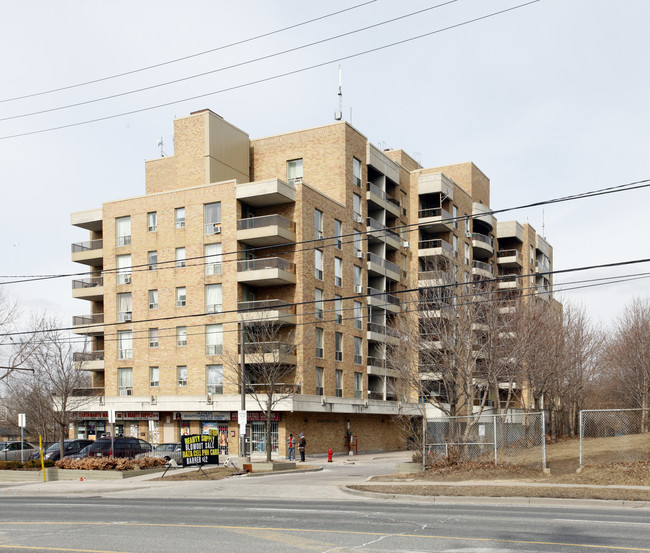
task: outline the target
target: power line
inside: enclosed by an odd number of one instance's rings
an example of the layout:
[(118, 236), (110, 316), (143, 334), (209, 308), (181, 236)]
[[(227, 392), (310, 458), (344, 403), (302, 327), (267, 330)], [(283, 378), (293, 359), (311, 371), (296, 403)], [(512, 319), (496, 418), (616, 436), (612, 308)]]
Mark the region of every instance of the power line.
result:
[(360, 4), (346, 8), (333, 12), (295, 24), (258, 35), (200, 52), (158, 63), (146, 66), (136, 69), (66, 86), (11, 98), (4, 99), (0, 100), (0, 103), (4, 103), (54, 93), (114, 79), (183, 61), (250, 42), (312, 23), (362, 7), (377, 1), (378, 0), (370, 0)]
[(132, 90), (52, 108), (1, 118), (0, 121), (8, 121), (81, 106), (155, 89), (217, 73), (247, 65), (297, 51), (359, 33), (423, 13), (453, 3), (459, 0), (449, 0), (449, 1), (374, 24), (336, 35), (280, 51), (215, 69), (188, 76)]
[[(275, 251), (274, 256), (285, 254), (292, 254), (315, 249), (322, 249), (336, 246), (340, 239), (342, 244), (355, 243), (355, 236), (365, 236), (362, 240), (368, 240), (385, 231), (405, 230), (405, 232), (417, 232), (420, 226), (420, 222), (403, 225), (398, 225), (380, 230), (361, 231), (299, 241), (290, 242), (269, 246), (261, 246), (248, 249), (186, 258), (185, 262), (203, 259), (248, 253), (255, 251), (318, 243), (320, 245), (298, 250)], [(650, 179), (645, 179), (624, 184), (612, 186), (562, 197), (545, 200), (497, 210), (488, 211), (478, 214), (441, 218), (441, 223), (451, 223), (465, 219), (485, 216), (487, 214), (494, 214), (580, 199), (650, 187)], [(52, 275), (0, 275), (0, 278), (19, 278), (19, 280), (0, 282), (0, 285), (12, 284), (77, 276), (99, 275), (90, 271)], [(149, 270), (150, 263), (146, 263), (127, 267), (108, 269), (102, 269), (101, 274), (114, 273), (130, 269), (134, 272)], [(176, 268), (177, 259), (165, 261), (157, 261), (155, 265), (170, 265), (161, 269)], [(220, 264), (243, 260), (239, 258), (218, 261)], [(191, 266), (211, 264), (207, 262), (202, 264), (186, 265)], [(324, 244), (327, 240), (331, 240), (332, 244)], [(344, 238), (352, 238), (352, 240), (341, 241)]]
[(373, 53), (404, 44), (496, 16), (539, 2), (541, 0), (532, 0), (518, 5), (433, 31), (384, 45), (309, 66), (236, 85), (214, 91), (160, 104), (78, 122), (32, 131), (10, 135), (2, 136), (0, 140), (5, 140), (79, 126), (94, 123), (174, 105), (244, 88), (258, 84), (268, 82), (314, 69)]

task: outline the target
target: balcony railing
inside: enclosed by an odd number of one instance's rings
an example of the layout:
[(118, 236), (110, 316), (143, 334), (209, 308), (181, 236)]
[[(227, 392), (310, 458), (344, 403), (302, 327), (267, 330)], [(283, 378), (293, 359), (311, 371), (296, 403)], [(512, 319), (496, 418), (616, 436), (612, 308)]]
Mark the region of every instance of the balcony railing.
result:
[(93, 396), (104, 396), (104, 387), (98, 388), (76, 388), (72, 390), (72, 396), (82, 397)]
[(475, 240), (482, 242), (488, 245), (493, 248), (494, 244), (494, 241), (492, 237), (479, 233), (472, 233), (472, 239)]
[(386, 303), (391, 303), (389, 304), (400, 306), (401, 302), (399, 298), (386, 292), (383, 292), (373, 288), (368, 287), (368, 294), (371, 296), (382, 296), (382, 299), (385, 299)]
[(241, 219), (237, 220), (237, 230), (244, 230), (274, 226), (278, 226), (292, 231), (296, 228), (294, 222), (278, 214)]
[(368, 255), (368, 261), (379, 266), (383, 267), (387, 270), (400, 274), (400, 267), (396, 264), (389, 261), (376, 254), (369, 252)]
[(104, 361), (104, 350), (96, 350), (98, 351), (86, 352), (73, 352), (73, 361), (78, 363), (96, 361)]
[(440, 207), (434, 208), (423, 208), (418, 211), (418, 217), (421, 219), (426, 218), (441, 217), (444, 222), (451, 224), (452, 220), (452, 217), (450, 213), (444, 209)]
[(272, 341), (268, 342), (245, 342), (244, 347), (244, 354), (256, 354), (260, 355), (269, 354), (273, 354), (278, 356), (278, 360), (295, 355), (296, 349), (296, 345), (277, 341)]
[(518, 250), (514, 249), (511, 249), (507, 250), (500, 250), (496, 253), (498, 258), (503, 257), (515, 257), (516, 260), (519, 260), (520, 255)]
[(430, 239), (419, 241), (418, 249), (436, 249), (440, 248), (444, 251), (446, 251), (453, 255), (454, 253), (453, 246), (449, 243), (444, 240), (440, 239)]
[(377, 186), (370, 182), (368, 182), (367, 185), (368, 187), (368, 191), (377, 196), (383, 200), (387, 200), (387, 197), (385, 192), (383, 191)]
[(239, 261), (238, 260), (237, 267), (238, 272), (272, 269), (278, 269), (293, 273), (295, 270), (295, 265), (292, 263), (284, 259), (276, 257), (265, 258)]
[(72, 283), (72, 289), (89, 288), (94, 287), (103, 286), (103, 277), (92, 277), (87, 279), (73, 280)]
[(103, 248), (103, 239), (98, 239), (94, 240), (76, 243), (72, 243), (71, 248), (72, 253), (76, 253), (81, 252), (93, 250), (98, 250)]
[(368, 356), (367, 361), (367, 365), (372, 366), (383, 368), (387, 367), (386, 366), (386, 359), (376, 357), (372, 356)]
[(282, 300), (276, 299), (268, 299), (264, 300), (241, 302), (238, 303), (238, 311), (250, 311), (273, 310), (279, 311), (288, 314), (295, 314), (295, 307)]
[(492, 265), (479, 261), (473, 261), (472, 266), (474, 268), (488, 272), (493, 275), (493, 270)]
[(376, 231), (381, 231), (387, 236), (391, 237), (397, 240), (400, 240), (400, 236), (399, 234), (378, 221), (370, 217), (367, 217), (367, 226)]
[(73, 316), (72, 321), (73, 326), (86, 326), (100, 324), (104, 322), (104, 314), (91, 314), (89, 315), (77, 316)]

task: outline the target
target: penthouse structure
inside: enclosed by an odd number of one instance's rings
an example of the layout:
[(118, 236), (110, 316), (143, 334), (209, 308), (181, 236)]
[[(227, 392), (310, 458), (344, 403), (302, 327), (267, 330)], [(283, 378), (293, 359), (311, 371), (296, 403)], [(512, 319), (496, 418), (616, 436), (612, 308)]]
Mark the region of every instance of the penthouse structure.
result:
[[(77, 368), (90, 372), (92, 388), (78, 392), (87, 396), (86, 409), (75, 414), (74, 436), (97, 436), (108, 430), (108, 410), (116, 410), (118, 432), (159, 443), (179, 440), (179, 435), (219, 431), (223, 454), (238, 454), (243, 368), (249, 450), (284, 454), (288, 433), (308, 435), (310, 452), (343, 451), (352, 443), (361, 450), (404, 449), (408, 434), (402, 416), (417, 415), (419, 397), (400, 385), (401, 373), (391, 365), (389, 351), (401, 347), (398, 319), (409, 309), (408, 294), (431, 285), (431, 263), (444, 259), (456, 283), (507, 276), (497, 285), (520, 290), (525, 274), (542, 298), (550, 298), (551, 284), (548, 274), (533, 268), (551, 268), (553, 250), (530, 226), (512, 222), (497, 224), (489, 209), (489, 179), (472, 163), (426, 169), (401, 150), (380, 151), (346, 121), (256, 140), (208, 109), (203, 110), (174, 121), (175, 155), (146, 162), (145, 194), (104, 203), (100, 208), (72, 213), (72, 225), (90, 231), (89, 241), (72, 244), (72, 261), (89, 266), (90, 277), (73, 281), (73, 297), (86, 300), (91, 308), (73, 320), (74, 331), (90, 338), (88, 351), (76, 355)], [(273, 405), (272, 444), (265, 441), (263, 405), (254, 400), (264, 396), (272, 384), (277, 403)], [(406, 360), (409, 370), (422, 373), (417, 356)], [(263, 371), (275, 370), (276, 379), (266, 379)]]

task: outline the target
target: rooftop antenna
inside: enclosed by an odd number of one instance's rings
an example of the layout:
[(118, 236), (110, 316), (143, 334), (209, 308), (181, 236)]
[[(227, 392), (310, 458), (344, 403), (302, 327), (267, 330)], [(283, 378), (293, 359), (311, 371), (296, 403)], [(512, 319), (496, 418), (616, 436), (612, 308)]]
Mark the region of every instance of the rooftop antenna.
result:
[(542, 235), (544, 239), (546, 239), (545, 232), (545, 226), (544, 209), (542, 209)]
[(338, 94), (339, 102), (339, 107), (338, 111), (335, 112), (335, 120), (339, 121), (342, 120), (342, 110), (343, 106), (342, 95), (342, 70), (340, 64), (339, 66), (339, 71), (338, 69), (339, 79), (339, 90)]
[(158, 139), (157, 145), (160, 149), (160, 153), (161, 157), (165, 157), (165, 154), (163, 148), (163, 139), (162, 137)]

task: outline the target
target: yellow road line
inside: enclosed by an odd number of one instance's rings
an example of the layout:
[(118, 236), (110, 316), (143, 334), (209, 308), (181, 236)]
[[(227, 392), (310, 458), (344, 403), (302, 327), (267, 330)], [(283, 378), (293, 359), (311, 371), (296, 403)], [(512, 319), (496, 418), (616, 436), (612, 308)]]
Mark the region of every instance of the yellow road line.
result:
[[(165, 527), (214, 529), (240, 531), (283, 532), (339, 534), (386, 537), (430, 539), (479, 542), (488, 542), (518, 544), (562, 546), (589, 549), (601, 549), (621, 551), (631, 551), (650, 552), (650, 548), (641, 548), (618, 546), (556, 542), (502, 539), (498, 538), (485, 538), (452, 536), (412, 534), (334, 530), (325, 530), (294, 528), (283, 528), (193, 524), (155, 523), (132, 523), (120, 522), (116, 523), (104, 522), (65, 522), (43, 521), (41, 522), (0, 522), (0, 527), (4, 526), (33, 525), (90, 525), (105, 526), (109, 525), (124, 526)], [(22, 546), (0, 544), (0, 549), (15, 548), (41, 550), (66, 551), (88, 553), (124, 553), (112, 551)]]

